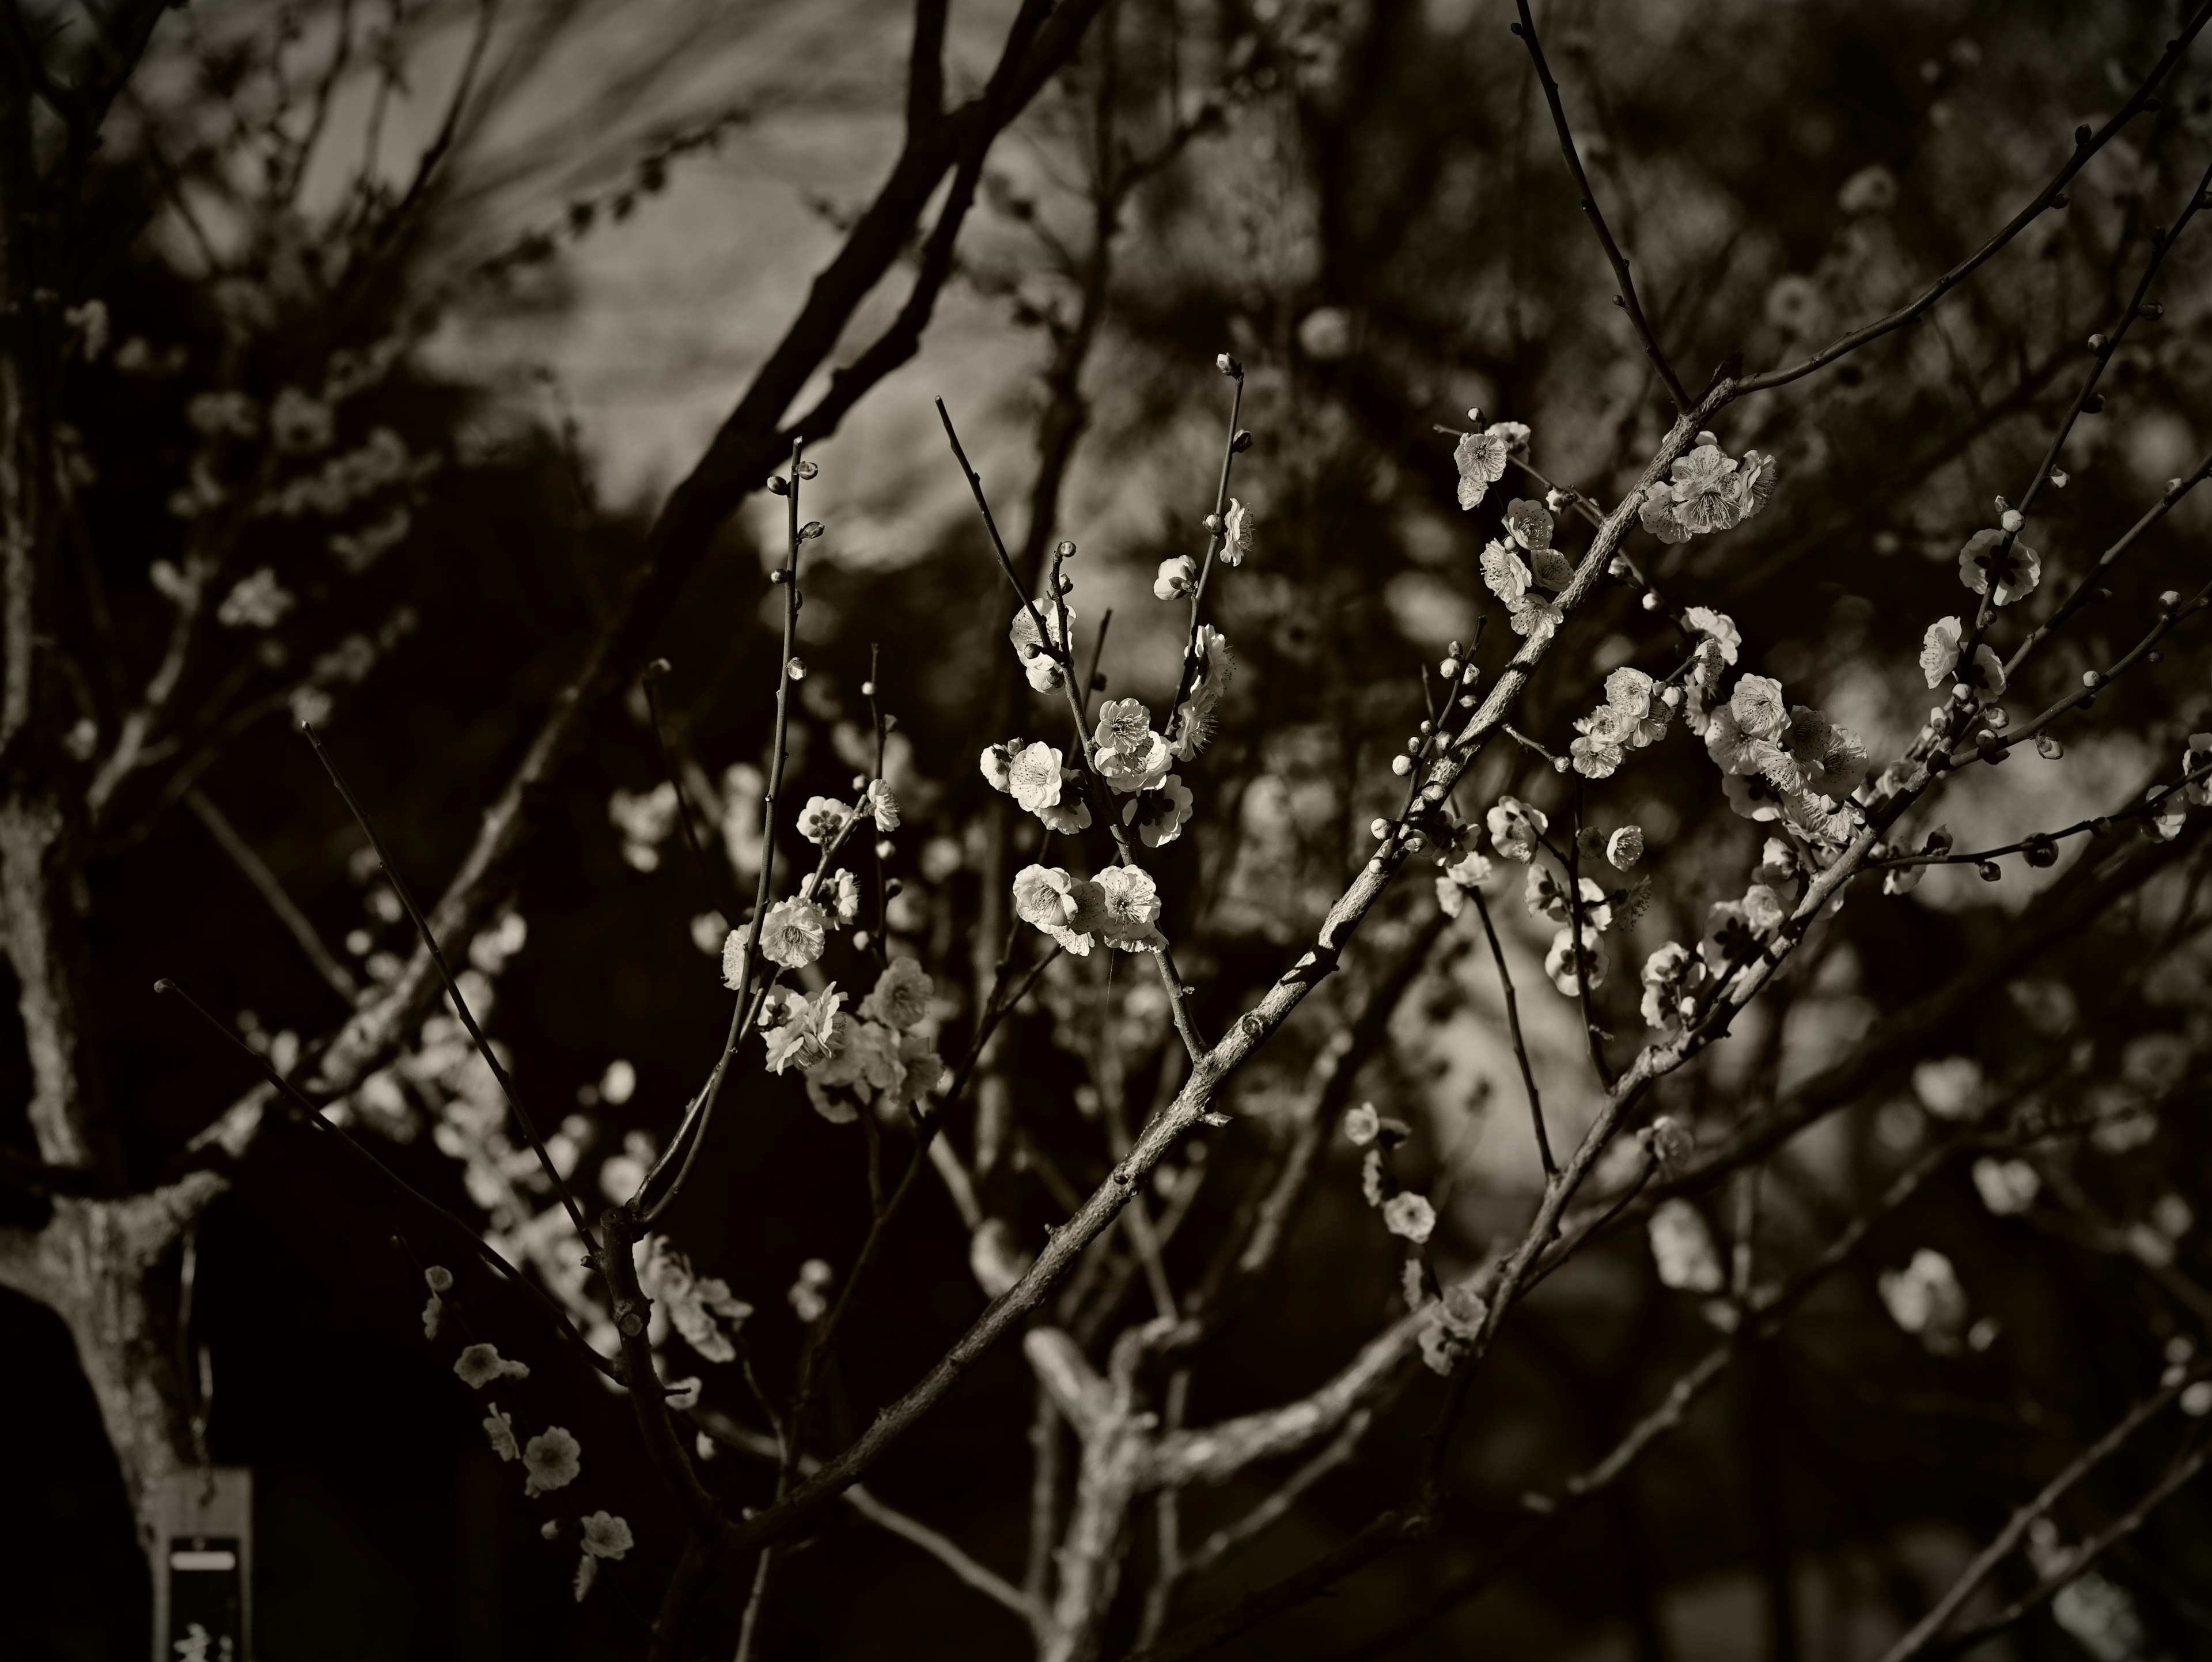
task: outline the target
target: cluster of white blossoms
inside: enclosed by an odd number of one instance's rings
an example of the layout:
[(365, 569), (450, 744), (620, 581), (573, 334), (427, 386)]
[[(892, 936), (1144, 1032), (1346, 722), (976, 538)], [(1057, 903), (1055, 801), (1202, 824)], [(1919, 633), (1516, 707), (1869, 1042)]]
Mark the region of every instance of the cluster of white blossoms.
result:
[(1665, 544), (1683, 543), (1694, 535), (1729, 529), (1757, 515), (1771, 496), (1777, 479), (1774, 458), (1748, 450), (1741, 460), (1725, 455), (1711, 432), (1700, 432), (1692, 447), (1672, 463), (1671, 480), (1655, 483), (1646, 489), (1638, 512), (1643, 527)]
[(1076, 877), (1063, 868), (1031, 864), (1017, 874), (1012, 892), (1017, 916), (1053, 939), (1071, 953), (1086, 957), (1099, 941), (1130, 953), (1156, 949), (1167, 944), (1156, 925), (1163, 908), (1153, 878), (1138, 867), (1109, 866), (1092, 878)]
[[(1443, 874), (1436, 880), (1438, 904), (1449, 916), (1459, 916), (1468, 898), (1492, 876), (1496, 868), (1474, 845), (1484, 829), (1497, 855), (1528, 866), (1523, 896), (1529, 914), (1558, 926), (1545, 961), (1546, 972), (1564, 995), (1580, 993), (1584, 976), (1592, 989), (1602, 984), (1608, 965), (1603, 935), (1618, 923), (1626, 924), (1640, 912), (1650, 892), (1648, 881), (1630, 889), (1608, 890), (1590, 875), (1577, 874), (1571, 892), (1566, 873), (1538, 858), (1551, 822), (1541, 810), (1508, 794), (1488, 809), (1481, 828), (1469, 825), (1437, 857)], [(1644, 831), (1632, 824), (1609, 831), (1586, 827), (1577, 846), (1591, 871), (1605, 866), (1624, 874), (1640, 863), (1644, 852)]]
[(637, 1269), (641, 1290), (653, 1303), (655, 1330), (665, 1321), (678, 1332), (694, 1351), (708, 1361), (726, 1363), (737, 1358), (735, 1338), (753, 1311), (750, 1304), (736, 1297), (723, 1279), (696, 1275), (687, 1256), (674, 1247), (665, 1235), (647, 1235)]
[(1528, 426), (1516, 422), (1498, 422), (1482, 426), (1480, 409), (1469, 409), (1468, 418), (1478, 424), (1477, 431), (1462, 435), (1453, 454), (1458, 474), (1457, 501), (1463, 511), (1480, 504), (1489, 487), (1503, 478), (1513, 451), (1527, 447), (1532, 434)]
[[(493, 1451), (503, 1463), (520, 1462), (525, 1469), (525, 1495), (532, 1498), (570, 1486), (580, 1474), (580, 1443), (566, 1428), (553, 1426), (524, 1441), (517, 1437), (512, 1415), (491, 1401), (482, 1424)], [(580, 1602), (593, 1584), (601, 1559), (622, 1559), (635, 1543), (628, 1522), (602, 1510), (579, 1519), (581, 1555), (573, 1583), (574, 1598)], [(462, 1348), (453, 1371), (471, 1390), (480, 1390), (501, 1379), (528, 1379), (532, 1371), (526, 1364), (501, 1357), (494, 1344), (478, 1342)], [(441, 1294), (453, 1289), (453, 1276), (444, 1266), (430, 1265), (423, 1272), (433, 1294), (432, 1308), (425, 1312), (426, 1332), (434, 1338)], [(550, 1541), (562, 1532), (562, 1519), (550, 1519), (540, 1532)], [(708, 1284), (726, 1298), (726, 1288), (716, 1281)], [(750, 1309), (739, 1304), (740, 1319)]]
[[(849, 868), (828, 869), (829, 862), (851, 828), (870, 820), (879, 834), (887, 834), (900, 824), (900, 811), (891, 788), (883, 781), (855, 777), (858, 806), (820, 795), (811, 796), (798, 819), (800, 835), (826, 850), (816, 870), (804, 878), (797, 893), (771, 905), (760, 922), (759, 950), (763, 959), (783, 970), (803, 969), (821, 959), (832, 928), (852, 926), (859, 918), (862, 900), (858, 879)], [(725, 937), (722, 958), (725, 985), (734, 991), (745, 985), (745, 936), (742, 929), (732, 929)]]
[(902, 956), (891, 960), (855, 1014), (842, 1010), (845, 996), (833, 982), (811, 997), (787, 988), (773, 988), (765, 995), (762, 1019), (769, 1069), (779, 1075), (796, 1065), (805, 1076), (810, 1100), (821, 1117), (834, 1123), (851, 1123), (864, 1105), (889, 1120), (921, 1104), (943, 1076), (943, 1064), (925, 1025), (931, 1013), (934, 984), (915, 959)]
[(1555, 524), (1553, 514), (1541, 502), (1517, 498), (1510, 502), (1505, 515), (1506, 538), (1488, 542), (1479, 558), (1484, 581), (1506, 608), (1510, 624), (1516, 634), (1543, 640), (1553, 634), (1564, 617), (1556, 597), (1571, 582), (1575, 569), (1571, 561), (1551, 546)]
[(1456, 1285), (1432, 1300), (1423, 1252), (1437, 1226), (1439, 1215), (1429, 1198), (1400, 1184), (1390, 1159), (1395, 1149), (1411, 1137), (1411, 1128), (1403, 1121), (1381, 1115), (1370, 1101), (1346, 1112), (1341, 1124), (1347, 1141), (1362, 1150), (1362, 1190), (1368, 1205), (1380, 1211), (1387, 1231), (1406, 1242), (1402, 1294), (1409, 1309), (1427, 1312), (1429, 1318), (1418, 1336), (1424, 1363), (1439, 1375), (1449, 1376), (1476, 1336), (1487, 1313), (1486, 1302), (1470, 1286)]
[(1666, 735), (1670, 711), (1650, 674), (1624, 665), (1613, 670), (1605, 680), (1605, 701), (1574, 723), (1578, 735), (1569, 749), (1573, 770), (1593, 780), (1608, 777), (1620, 768), (1628, 750), (1645, 748)]

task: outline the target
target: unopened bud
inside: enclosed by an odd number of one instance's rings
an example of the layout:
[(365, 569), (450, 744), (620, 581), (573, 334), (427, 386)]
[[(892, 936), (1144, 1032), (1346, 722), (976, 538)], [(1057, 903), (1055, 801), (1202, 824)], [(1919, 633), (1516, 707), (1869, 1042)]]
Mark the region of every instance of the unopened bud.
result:
[(1983, 881), (1992, 883), (1999, 881), (2002, 877), (2002, 870), (1995, 861), (1984, 861), (1978, 866), (1978, 874)]
[(2179, 605), (2181, 598), (2178, 591), (2169, 589), (2160, 593), (2158, 598), (2158, 604), (2161, 609), (2171, 610)]
[(2083, 671), (2081, 679), (2083, 686), (2093, 691), (2104, 685), (2105, 678), (2101, 673), (2094, 669)]
[(1243, 374), (1243, 368), (1238, 360), (1230, 354), (1224, 352), (1218, 355), (1215, 362), (1217, 369), (1221, 374), (1241, 380)]
[(1660, 609), (1662, 605), (1661, 597), (1655, 591), (1646, 591), (1641, 597), (1641, 605), (1644, 611), (1655, 612)]
[(781, 496), (788, 495), (790, 488), (788, 481), (780, 474), (770, 478), (767, 483), (767, 488), (774, 494)]
[(865, 680), (860, 685), (859, 691), (862, 697), (872, 697), (876, 692), (876, 684), (872, 680)]
[(2017, 533), (2024, 526), (2024, 518), (2017, 509), (2006, 509), (2001, 516), (2001, 528), (2007, 533)]
[(2107, 344), (2107, 338), (2100, 332), (2091, 334), (2087, 340), (2087, 349), (2093, 352), (2103, 352)]
[(1438, 673), (1441, 678), (1448, 681), (1455, 679), (1460, 672), (1461, 665), (1455, 657), (1446, 657), (1438, 663)]
[(874, 846), (874, 852), (879, 859), (889, 859), (895, 851), (895, 846), (891, 840), (886, 837), (878, 839)]
[(1388, 837), (1390, 831), (1390, 824), (1387, 819), (1378, 817), (1370, 821), (1370, 832), (1376, 839), (1380, 840)]
[(817, 521), (811, 521), (802, 527), (799, 533), (799, 539), (802, 541), (818, 539), (824, 534), (825, 527), (823, 523)]
[(1668, 708), (1671, 709), (1679, 708), (1683, 701), (1683, 694), (1679, 687), (1670, 685), (1662, 689), (1660, 696), (1662, 703)]
[(2035, 743), (2039, 754), (2046, 760), (2059, 760), (2064, 752), (2060, 741), (2048, 733), (2038, 734)]
[(1074, 558), (1078, 552), (1078, 546), (1073, 541), (1063, 539), (1056, 545), (1054, 551), (1056, 559), (1063, 562)]
[(1407, 755), (1401, 753), (1394, 758), (1390, 765), (1392, 773), (1400, 777), (1408, 776), (1413, 770), (1412, 758)]
[(787, 662), (786, 667), (787, 673), (791, 680), (796, 682), (804, 679), (807, 673), (806, 666), (798, 656), (793, 656)]
[(1250, 450), (1255, 441), (1253, 434), (1248, 429), (1239, 429), (1231, 440), (1230, 448), (1233, 454), (1240, 454)]
[(1222, 534), (1224, 528), (1224, 521), (1222, 516), (1217, 514), (1208, 513), (1202, 521), (1203, 528), (1211, 534), (1217, 536)]

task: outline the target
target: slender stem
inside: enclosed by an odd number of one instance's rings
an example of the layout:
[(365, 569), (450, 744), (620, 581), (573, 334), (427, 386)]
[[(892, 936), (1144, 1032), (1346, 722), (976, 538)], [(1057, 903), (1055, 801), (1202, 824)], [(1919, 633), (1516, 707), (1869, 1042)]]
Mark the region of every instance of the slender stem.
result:
[(312, 923), (284, 889), (279, 879), (209, 798), (195, 787), (184, 793), (183, 800), (260, 895), (325, 983), (350, 1007), (360, 990), (351, 975), (330, 952)]
[(586, 1248), (596, 1254), (598, 1245), (576, 1199), (552, 1159), (505, 1069), (489, 1044), (462, 995), (442, 951), (427, 921), (389, 856), (374, 827), (350, 792), (313, 726), (303, 722), (300, 725), (358, 825), (369, 840), (380, 867), (408, 913), (461, 1020), (484, 1062), (497, 1081), (545, 1176)]
[(1694, 401), (1665, 358), (1639, 302), (1626, 257), (1621, 253), (1607, 224), (1583, 168), (1565, 113), (1559, 88), (1542, 52), (1527, 0), (1515, 0), (1520, 20), (1511, 31), (1523, 40), (1548, 102), (1563, 155), (1580, 196), (1580, 205), (1588, 216), (1621, 289), (1616, 298), (1628, 316), (1652, 364), (1667, 387), (1678, 411), (1686, 411)]
[(1515, 985), (1483, 894), (1479, 888), (1468, 891), (1476, 908), (1498, 971), (1506, 1012), (1510, 1038), (1523, 1082), (1535, 1141), (1547, 1186), (1558, 1178), (1557, 1162), (1550, 1145), (1539, 1093), (1520, 1020)]

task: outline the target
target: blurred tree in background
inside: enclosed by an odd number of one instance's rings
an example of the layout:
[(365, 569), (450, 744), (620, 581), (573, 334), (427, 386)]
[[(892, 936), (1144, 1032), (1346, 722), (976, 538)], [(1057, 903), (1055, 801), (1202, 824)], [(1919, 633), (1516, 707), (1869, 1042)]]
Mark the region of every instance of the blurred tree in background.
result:
[[(2212, 728), (2202, 620), (2211, 95), (2198, 8), (1559, 1), (1534, 16), (1584, 186), (1504, 0), (1200, 5), (10, 8), (0, 88), (7, 205), (2, 904), (20, 1023), (0, 1041), (4, 1386), (32, 1475), (4, 1534), (9, 1655), (140, 1654), (149, 1485), (210, 1459), (256, 1473), (258, 1649), (267, 1657), (543, 1654), (1864, 1657), (2204, 1654), (2212, 1520), (2201, 1478), (2208, 1011), (2203, 814), (2180, 788), (2190, 735)], [(1164, 563), (1209, 566), (1204, 614), (1236, 650), (1204, 752), (1176, 763), (1188, 825), (1140, 843), (1195, 1034), (1231, 1044), (1380, 849), (1425, 843), (1275, 1034), (1124, 1187), (1063, 1282), (1018, 1289), (1143, 1133), (1182, 1110), (1193, 1053), (1141, 954), (1054, 953), (1015, 910), (1018, 873), (1105, 868), (1105, 827), (1051, 837), (976, 765), (1016, 734), (1066, 752), (1064, 697), (1028, 679), (1002, 633), (1014, 605), (932, 399), (942, 394), (1026, 595), (1066, 562), (1075, 691), (1139, 700), (1163, 728), (1189, 690), (1196, 612)], [(720, 959), (812, 799), (879, 776), (900, 822), (851, 832), (861, 910), (799, 983), (855, 1019), (886, 958), (912, 956), (934, 982), (914, 1030), (946, 1068), (920, 1121), (771, 1073), (748, 1039), (696, 1145), (676, 1141), (733, 1026)], [(1697, 736), (1592, 764), (1585, 720), (1609, 674), (1772, 679), (1863, 742), (1877, 812), (1937, 705), (1961, 763), (1925, 804), (1846, 861)], [(604, 1357), (623, 1351), (621, 1289), (596, 1271), (546, 1165), (598, 1219), (685, 1173), (641, 1251), (681, 1457), (722, 1513), (688, 1516), (629, 1397), (428, 1203), (522, 1266)], [(1022, 1316), (877, 1462), (769, 1553), (726, 1555), (671, 1631), (687, 1554), (878, 1426), (969, 1327)], [(1719, 450), (1775, 469), (1765, 510), (1713, 535), (1639, 515), (1634, 490), (1689, 404), (1719, 396)], [(1575, 492), (1633, 565), (1601, 559), (1501, 720), (1470, 697), (1504, 685), (1520, 631), (1484, 554), (1589, 548)], [(2040, 585), (1996, 617), (2009, 685), (1922, 658), (1931, 623), (1972, 631), (1961, 548), (2039, 550)], [(1717, 1019), (1762, 906), (1812, 894), (1823, 873), (1927, 852), (2002, 855), (1860, 873), (1778, 972)], [(447, 953), (542, 1139), (523, 1134), (375, 854), (295, 725), (312, 722)], [(284, 1110), (284, 1099), (174, 998), (167, 975), (386, 1164), (410, 1196)], [(498, 1397), (524, 1439), (559, 1426), (581, 1474), (527, 1498), (483, 1406)], [(1502, 798), (1547, 814), (1567, 880), (1524, 903)], [(1527, 446), (1467, 505), (1458, 434), (1525, 423)], [(464, 1343), (493, 1342), (532, 1375), (472, 1391), (453, 1376)], [(1406, 754), (1455, 768), (1448, 809), (1410, 816)], [(1203, 520), (1228, 489), (1257, 524), (1233, 569)], [(1648, 997), (1638, 970), (1670, 941), (1713, 972)], [(1656, 354), (1579, 205), (1585, 187), (1626, 256)], [(1581, 907), (1603, 907), (1607, 973), (1576, 990)], [(790, 505), (763, 490), (796, 436), (817, 469)], [(1802, 378), (1729, 391), (1911, 312)], [(1648, 1040), (1695, 1058), (1624, 1097)]]

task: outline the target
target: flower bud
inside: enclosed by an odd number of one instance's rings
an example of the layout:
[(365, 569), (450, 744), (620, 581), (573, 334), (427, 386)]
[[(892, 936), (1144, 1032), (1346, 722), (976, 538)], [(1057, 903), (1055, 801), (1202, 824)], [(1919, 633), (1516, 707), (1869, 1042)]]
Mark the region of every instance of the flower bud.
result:
[(2002, 870), (1995, 861), (1984, 861), (1978, 866), (1978, 874), (1984, 882), (1995, 883), (2002, 880)]
[(1393, 775), (1401, 777), (1405, 777), (1410, 775), (1413, 770), (1412, 758), (1407, 755), (1401, 753), (1393, 758), (1390, 766)]
[(1215, 362), (1216, 369), (1224, 375), (1241, 380), (1243, 374), (1243, 368), (1238, 360), (1230, 354), (1224, 352), (1218, 355)]
[(2045, 760), (2059, 760), (2063, 753), (2063, 748), (2060, 741), (2048, 733), (2038, 734), (2035, 743), (2038, 752)]
[(811, 521), (802, 527), (799, 533), (799, 539), (803, 541), (818, 539), (824, 534), (825, 527), (820, 521)]
[(2083, 672), (2081, 679), (2083, 687), (2094, 691), (2103, 685), (2105, 679), (2101, 673), (2093, 668)]
[(862, 697), (872, 697), (876, 692), (876, 685), (872, 680), (865, 680), (860, 685), (859, 691)]
[(1683, 700), (1683, 693), (1678, 686), (1669, 685), (1661, 690), (1661, 701), (1668, 709), (1679, 709)]
[(781, 496), (788, 495), (790, 488), (788, 481), (781, 475), (770, 477), (767, 484), (767, 488), (774, 494)]
[(888, 837), (878, 839), (874, 847), (874, 852), (879, 859), (889, 859), (895, 851), (895, 845)]
[(1202, 521), (1203, 527), (1211, 534), (1219, 536), (1224, 529), (1223, 517), (1218, 514), (1209, 513), (1204, 518)]
[(2181, 597), (2178, 591), (2169, 589), (2160, 593), (2158, 598), (2158, 604), (2162, 610), (2171, 610), (2179, 606)]
[(1461, 665), (1456, 658), (1448, 656), (1439, 662), (1438, 673), (1441, 678), (1448, 681), (1455, 679), (1460, 673)]
[(787, 673), (791, 680), (796, 682), (804, 679), (807, 673), (806, 667), (798, 656), (793, 656), (787, 662), (786, 667)]
[(1390, 824), (1387, 819), (1378, 817), (1371, 821), (1370, 830), (1372, 836), (1379, 841), (1389, 836)]
[(797, 478), (803, 480), (814, 478), (818, 476), (819, 469), (817, 465), (810, 460), (800, 460), (794, 470)]
[(1239, 429), (1231, 440), (1230, 447), (1232, 454), (1242, 454), (1250, 450), (1255, 441), (1254, 436), (1249, 429)]
[(1647, 591), (1642, 595), (1640, 603), (1643, 609), (1649, 612), (1655, 612), (1660, 609), (1662, 604), (1661, 598), (1656, 592)]
[(2064, 490), (2069, 480), (2069, 475), (2063, 470), (2054, 466), (2049, 477), (2050, 482), (2054, 488)]
[(2100, 352), (2104, 350), (2107, 344), (2106, 337), (2100, 332), (2091, 334), (2087, 340), (2087, 349), (2093, 352)]
[(2005, 509), (2001, 517), (2001, 529), (2009, 533), (2017, 533), (2022, 527), (2025, 522), (2022, 514), (2016, 509)]

